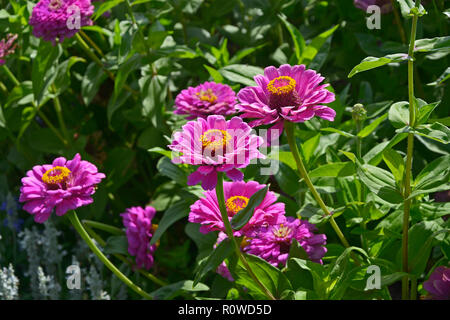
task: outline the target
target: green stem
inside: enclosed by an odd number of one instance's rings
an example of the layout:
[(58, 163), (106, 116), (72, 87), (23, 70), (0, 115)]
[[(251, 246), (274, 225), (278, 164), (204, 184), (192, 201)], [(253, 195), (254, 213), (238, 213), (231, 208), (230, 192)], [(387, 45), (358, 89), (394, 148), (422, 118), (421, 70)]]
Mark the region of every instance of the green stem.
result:
[[(358, 135), (362, 128), (362, 120), (358, 119), (356, 121), (355, 119), (356, 125), (356, 151), (357, 157), (360, 161), (362, 158), (362, 138)], [(366, 194), (365, 185), (361, 183), (360, 184), (360, 189), (361, 199), (360, 197), (361, 202), (365, 202), (365, 192)], [(362, 248), (363, 247), (366, 251), (368, 247), (366, 240), (363, 233), (360, 236)], [(364, 230), (366, 229), (366, 225), (364, 220), (360, 222), (360, 227)]]
[(102, 51), (92, 39), (82, 30), (79, 31), (82, 37), (88, 41), (90, 45), (94, 48), (101, 57), (104, 57), (104, 55)]
[[(112, 81), (115, 81), (115, 77), (113, 73), (112, 73), (107, 69), (105, 67), (101, 60), (92, 52), (86, 43), (81, 37), (78, 32), (77, 34), (76, 32), (75, 37), (77, 41), (85, 52), (98, 66), (102, 68), (102, 69), (108, 76)], [(124, 83), (124, 87), (128, 92), (129, 90), (132, 94), (137, 95), (137, 92), (130, 87)]]
[(3, 68), (4, 70), (7, 75), (14, 84), (16, 86), (20, 85), (20, 82), (18, 80), (11, 71), (5, 63), (3, 66)]
[(219, 207), (224, 224), (226, 232), (229, 238), (233, 244), (236, 254), (243, 264), (250, 276), (255, 282), (262, 290), (268, 298), (272, 300), (277, 300), (272, 294), (256, 276), (253, 272), (248, 263), (245, 257), (241, 252), (240, 247), (235, 238), (233, 234), (233, 230), (231, 226), (225, 204), (225, 200), (223, 186), (223, 173), (218, 171), (218, 178), (216, 188), (216, 193), (218, 201)]
[(403, 26), (401, 22), (400, 15), (399, 16), (397, 5), (394, 3), (396, 2), (395, 0), (391, 0), (392, 4), (395, 21), (396, 25), (397, 24), (400, 35), (401, 40), (403, 44), (406, 44), (406, 37), (405, 32)]
[(61, 104), (59, 98), (56, 94), (56, 88), (53, 84), (51, 87), (53, 92), (56, 95), (53, 99), (55, 112), (56, 112), (59, 124), (64, 136), (66, 141), (70, 141), (70, 137), (63, 117)]
[(417, 300), (417, 279), (414, 275), (411, 279), (411, 294), (410, 299), (413, 300)]
[[(404, 183), (404, 211), (403, 220), (402, 243), (402, 271), (409, 274), (408, 259), (408, 243), (409, 221), (410, 211), (412, 199), (410, 199), (411, 191), (412, 168), (414, 145), (414, 134), (410, 132), (408, 135), (407, 144), (407, 152)], [(409, 108), (409, 126), (413, 128), (415, 125), (415, 113), (414, 80), (414, 50), (418, 18), (418, 14), (414, 14), (412, 21), (411, 35), (408, 54), (408, 86)], [(409, 300), (409, 276), (402, 277), (402, 300)], [(420, 0), (416, 0), (416, 8), (419, 8), (420, 4)]]
[(66, 147), (68, 146), (68, 142), (67, 141), (61, 134), (56, 127), (54, 127), (50, 120), (47, 117), (40, 109), (41, 108), (37, 107), (33, 102), (33, 107), (36, 108), (37, 112), (37, 113), (39, 116), (53, 133), (61, 140)]
[(72, 211), (67, 214), (69, 219), (74, 227), (80, 235), (90, 248), (103, 263), (109, 269), (123, 282), (134, 291), (143, 297), (151, 300), (152, 296), (144, 291), (136, 285), (128, 278), (113, 264), (110, 261), (99, 249), (94, 243), (85, 229), (81, 223), (75, 211)]
[(350, 246), (344, 235), (337, 224), (333, 217), (331, 212), (330, 212), (319, 194), (310, 179), (306, 169), (301, 158), (295, 141), (293, 128), (293, 123), (285, 120), (284, 125), (289, 145), (297, 166), (300, 175), (304, 180), (317, 202), (323, 211), (325, 215), (330, 217), (330, 223), (332, 227), (338, 236), (343, 245), (347, 248)]
[(116, 235), (123, 235), (124, 233), (124, 231), (119, 228), (106, 224), (94, 221), (88, 220), (82, 220), (83, 224), (93, 228), (108, 232), (109, 233)]
[[(87, 225), (86, 220), (84, 220), (83, 223), (84, 226), (89, 235), (97, 241), (102, 247), (106, 247), (106, 242), (96, 233)], [(137, 269), (137, 271), (156, 284), (160, 286), (165, 286), (168, 284), (163, 281), (159, 279), (152, 274), (141, 269)], [(118, 254), (113, 254), (113, 256), (125, 263), (129, 265), (130, 267), (134, 264), (126, 258), (122, 255)]]

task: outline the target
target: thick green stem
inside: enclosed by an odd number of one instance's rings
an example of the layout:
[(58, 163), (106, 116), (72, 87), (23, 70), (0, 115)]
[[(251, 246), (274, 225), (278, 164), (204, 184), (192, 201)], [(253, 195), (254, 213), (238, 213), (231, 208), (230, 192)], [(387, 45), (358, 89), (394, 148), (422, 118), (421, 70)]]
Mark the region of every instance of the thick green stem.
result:
[[(412, 168), (414, 145), (414, 134), (410, 132), (408, 135), (407, 144), (407, 151), (404, 184), (404, 211), (403, 220), (402, 243), (402, 271), (409, 274), (408, 259), (408, 243), (409, 221), (410, 211), (412, 199), (410, 199), (411, 191)], [(414, 50), (418, 18), (418, 14), (414, 14), (412, 21), (412, 25), (408, 56), (408, 86), (409, 108), (409, 127), (414, 128), (415, 124), (416, 110), (414, 92)], [(402, 300), (409, 300), (409, 280), (408, 276), (402, 277)], [(419, 8), (420, 4), (420, 0), (416, 0), (416, 8)]]
[(221, 214), (223, 222), (225, 227), (226, 233), (233, 244), (236, 254), (241, 261), (250, 276), (255, 282), (262, 290), (268, 298), (272, 300), (277, 300), (272, 294), (256, 276), (250, 267), (245, 257), (242, 253), (239, 245), (233, 234), (233, 230), (231, 226), (225, 204), (225, 200), (223, 186), (223, 173), (218, 171), (218, 178), (216, 188), (216, 193)]
[[(360, 161), (362, 158), (362, 138), (358, 135), (362, 128), (362, 121), (361, 119), (357, 119), (355, 120), (356, 124), (356, 151), (357, 157)], [(361, 199), (360, 197), (361, 202), (365, 202), (366, 193), (365, 186), (364, 184), (360, 183), (360, 191)], [(368, 249), (367, 243), (363, 233), (360, 235), (361, 243), (362, 247), (366, 250)], [(364, 230), (366, 229), (366, 225), (364, 219), (360, 224), (361, 228)]]
[(4, 70), (7, 75), (14, 84), (16, 86), (20, 85), (20, 82), (18, 80), (7, 66), (8, 65), (4, 64), (3, 67)]
[[(84, 220), (83, 223), (84, 226), (89, 235), (97, 241), (102, 247), (106, 247), (106, 242), (96, 233), (86, 224), (87, 220)], [(137, 269), (137, 272), (141, 273), (144, 276), (156, 284), (160, 286), (165, 286), (168, 284), (163, 281), (159, 279), (152, 274), (141, 269)], [(129, 265), (130, 267), (133, 266), (133, 263), (127, 259), (127, 258), (120, 254), (114, 254), (112, 255), (121, 261)]]
[(351, 247), (340, 229), (331, 213), (328, 209), (321, 197), (314, 186), (309, 176), (301, 158), (295, 141), (293, 127), (293, 123), (285, 120), (284, 125), (289, 145), (297, 166), (300, 175), (303, 179), (314, 197), (326, 216), (330, 217), (330, 223), (332, 227), (335, 231), (342, 243), (346, 248)]
[(75, 211), (70, 211), (67, 215), (72, 224), (77, 231), (90, 248), (108, 269), (109, 269), (123, 282), (134, 291), (146, 299), (152, 299), (152, 296), (144, 291), (136, 285), (119, 270), (99, 249), (92, 240), (87, 232), (81, 223)]

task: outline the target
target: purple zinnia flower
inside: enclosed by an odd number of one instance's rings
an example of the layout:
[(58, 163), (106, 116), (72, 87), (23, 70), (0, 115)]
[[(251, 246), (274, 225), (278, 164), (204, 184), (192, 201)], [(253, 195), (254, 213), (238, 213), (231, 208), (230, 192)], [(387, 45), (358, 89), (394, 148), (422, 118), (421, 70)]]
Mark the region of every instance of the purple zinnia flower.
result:
[(94, 11), (94, 6), (92, 5), (90, 0), (40, 0), (33, 9), (29, 23), (33, 28), (33, 34), (37, 37), (41, 37), (46, 41), (50, 41), (54, 44), (58, 41), (62, 42), (65, 38), (69, 38), (75, 35), (83, 26), (92, 25), (93, 23), (90, 17)]
[(258, 75), (254, 77), (257, 86), (244, 88), (238, 94), (239, 103), (237, 104), (238, 110), (244, 113), (240, 117), (247, 118), (257, 118), (249, 123), (253, 127), (264, 125), (273, 125), (271, 129), (277, 129), (280, 135), (283, 128), (283, 121), (286, 120), (293, 122), (303, 122), (317, 116), (330, 121), (334, 121), (336, 111), (322, 104), (329, 103), (335, 101), (335, 95), (331, 92), (325, 89), (329, 84), (318, 85), (325, 79), (313, 70), (306, 70), (304, 65), (291, 66), (286, 64), (280, 66), (278, 69), (272, 66), (265, 68), (264, 75)]
[(34, 166), (21, 181), (23, 185), (20, 190), (21, 192), (19, 202), (25, 202), (23, 209), (33, 215), (36, 222), (41, 223), (45, 222), (51, 214), (54, 207), (56, 215), (61, 216), (70, 210), (87, 205), (93, 202), (92, 196), (95, 192), (96, 186), (106, 176), (102, 173), (98, 173), (97, 167), (88, 161), (82, 161), (80, 155), (76, 154), (73, 160), (67, 160), (63, 157), (56, 158), (51, 165), (47, 164)]
[(326, 236), (323, 234), (313, 234), (316, 230), (315, 226), (304, 220), (296, 219), (292, 217), (286, 217), (284, 221), (278, 224), (262, 227), (249, 238), (243, 249), (247, 253), (259, 256), (275, 266), (281, 265), (285, 265), (288, 258), (291, 244), (293, 239), (296, 239), (306, 252), (311, 260), (314, 262), (322, 263), (322, 258), (325, 254), (327, 250), (324, 246), (326, 243)]
[(189, 87), (188, 89), (182, 90), (175, 100), (175, 114), (183, 114), (190, 115), (186, 118), (189, 120), (194, 119), (198, 117), (205, 118), (209, 115), (228, 115), (235, 114), (236, 110), (235, 106), (236, 102), (236, 96), (234, 91), (228, 85), (212, 82), (206, 82), (195, 87)]
[(368, 7), (374, 5), (380, 7), (382, 15), (383, 14), (388, 13), (393, 10), (392, 9), (392, 1), (390, 0), (354, 0), (354, 5), (358, 8), (367, 11)]
[(444, 266), (440, 266), (435, 269), (431, 275), (428, 280), (423, 283), (423, 288), (431, 294), (431, 299), (436, 300), (450, 300), (450, 268)]
[(0, 42), (0, 66), (6, 63), (5, 58), (9, 55), (13, 53), (17, 45), (18, 44), (14, 44), (14, 41), (17, 39), (18, 35), (16, 34), (8, 34), (6, 38), (7, 39), (2, 39)]
[(182, 127), (183, 130), (174, 133), (172, 144), (168, 146), (171, 150), (182, 154), (179, 156), (174, 156), (172, 160), (175, 163), (181, 163), (201, 166), (188, 177), (188, 185), (194, 185), (202, 181), (202, 187), (206, 190), (212, 190), (217, 185), (217, 171), (225, 172), (230, 179), (237, 181), (243, 179), (243, 174), (236, 168), (243, 168), (249, 165), (250, 160), (258, 158), (265, 158), (265, 156), (259, 152), (258, 147), (263, 143), (263, 139), (252, 133), (252, 128), (239, 117), (234, 117), (230, 120), (226, 121), (224, 117), (219, 115), (211, 115), (205, 119), (199, 118), (195, 121), (191, 121)]
[(152, 267), (154, 260), (153, 255), (158, 245), (150, 245), (150, 241), (158, 225), (152, 225), (152, 220), (156, 213), (156, 210), (150, 206), (144, 208), (140, 207), (133, 207), (126, 209), (126, 212), (121, 214), (123, 218), (123, 223), (126, 228), (126, 232), (128, 241), (128, 252), (136, 258), (136, 264), (138, 268), (142, 267), (148, 270)]
[[(201, 223), (200, 232), (205, 233), (218, 230), (225, 231), (224, 224), (221, 215), (215, 190), (204, 192), (205, 197), (198, 200), (192, 205), (188, 220), (192, 223)], [(257, 227), (276, 224), (284, 220), (285, 208), (284, 203), (274, 203), (278, 200), (274, 192), (268, 191), (264, 199), (259, 206), (256, 207), (253, 215), (249, 222), (240, 230), (235, 232), (236, 236), (249, 233)], [(237, 182), (224, 182), (224, 189), (225, 203), (228, 214), (230, 220), (238, 212), (247, 206), (250, 197), (265, 186), (254, 181), (246, 182), (241, 181)]]

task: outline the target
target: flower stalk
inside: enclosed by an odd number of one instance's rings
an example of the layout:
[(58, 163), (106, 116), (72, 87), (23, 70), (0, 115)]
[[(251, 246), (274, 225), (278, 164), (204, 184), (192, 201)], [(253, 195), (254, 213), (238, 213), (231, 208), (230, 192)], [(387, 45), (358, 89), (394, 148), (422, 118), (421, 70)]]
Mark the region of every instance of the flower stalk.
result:
[(314, 186), (309, 176), (301, 158), (298, 148), (295, 142), (293, 127), (293, 123), (285, 120), (284, 125), (289, 145), (297, 166), (300, 175), (304, 180), (314, 197), (326, 216), (330, 217), (330, 223), (332, 227), (335, 231), (343, 245), (347, 248), (350, 246), (344, 235), (340, 229), (331, 213), (328, 209), (321, 197)]
[[(402, 271), (409, 274), (408, 257), (408, 243), (409, 221), (412, 199), (410, 199), (411, 191), (412, 168), (414, 145), (414, 133), (410, 132), (409, 131), (407, 139), (407, 151), (405, 172), (404, 181), (404, 211), (403, 220), (402, 243)], [(413, 15), (410, 41), (408, 55), (408, 87), (409, 109), (409, 125), (412, 129), (415, 125), (416, 109), (415, 105), (414, 88), (414, 49), (416, 36), (418, 17), (418, 11), (420, 4), (420, 0), (416, 0), (415, 7), (416, 10), (412, 10)], [(402, 299), (405, 300), (409, 299), (409, 276), (402, 277)]]
[(94, 253), (102, 262), (105, 266), (109, 269), (124, 283), (134, 291), (143, 297), (143, 298), (151, 300), (152, 296), (146, 292), (136, 285), (119, 270), (100, 250), (95, 244), (81, 223), (75, 211), (70, 211), (67, 215), (70, 221), (76, 230)]
[(238, 243), (233, 234), (233, 230), (231, 226), (226, 208), (225, 201), (223, 185), (223, 172), (218, 172), (218, 178), (216, 188), (216, 193), (221, 214), (223, 222), (225, 227), (226, 233), (231, 241), (237, 255), (243, 264), (249, 275), (262, 290), (268, 298), (272, 300), (277, 300), (272, 294), (256, 276), (250, 267), (245, 257), (241, 251)]

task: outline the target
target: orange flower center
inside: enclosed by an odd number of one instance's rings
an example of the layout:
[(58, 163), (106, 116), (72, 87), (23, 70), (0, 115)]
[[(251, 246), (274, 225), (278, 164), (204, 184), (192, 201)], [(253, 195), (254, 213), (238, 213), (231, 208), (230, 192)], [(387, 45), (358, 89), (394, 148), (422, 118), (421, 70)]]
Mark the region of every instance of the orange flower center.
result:
[(206, 90), (201, 90), (201, 91), (196, 93), (196, 94), (200, 100), (205, 101), (212, 103), (216, 102), (217, 98), (217, 96), (213, 93), (212, 89), (208, 89)]
[(287, 237), (292, 233), (292, 229), (289, 227), (282, 224), (277, 228), (274, 228), (273, 230), (273, 234), (276, 238), (281, 239), (283, 239)]
[(248, 205), (249, 198), (242, 196), (232, 196), (234, 197), (230, 197), (226, 202), (226, 206), (228, 210), (228, 212), (234, 215), (244, 208)]
[(203, 135), (201, 135), (200, 140), (202, 143), (203, 147), (215, 150), (226, 147), (227, 141), (228, 143), (231, 139), (231, 135), (229, 134), (224, 130), (215, 129), (211, 129), (206, 131), (205, 131)]
[(275, 95), (285, 95), (290, 93), (295, 90), (296, 85), (296, 81), (292, 78), (288, 76), (280, 76), (270, 81), (267, 86), (267, 90), (271, 93)]
[(71, 172), (68, 168), (59, 166), (55, 166), (55, 167), (48, 170), (44, 173), (41, 180), (47, 184), (59, 184), (67, 181), (68, 178), (71, 173)]

